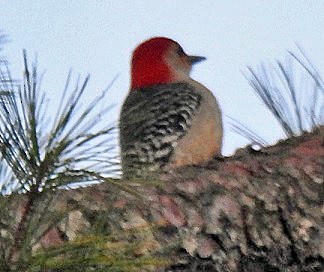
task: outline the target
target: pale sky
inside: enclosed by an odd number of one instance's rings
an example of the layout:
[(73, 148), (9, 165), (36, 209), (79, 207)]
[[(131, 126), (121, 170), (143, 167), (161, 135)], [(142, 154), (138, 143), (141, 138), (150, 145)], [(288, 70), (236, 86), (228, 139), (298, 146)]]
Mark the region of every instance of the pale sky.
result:
[[(301, 46), (320, 71), (324, 71), (324, 1), (283, 0), (279, 1), (253, 0), (225, 0), (221, 1), (209, 0), (198, 1), (194, 0), (136, 0), (112, 1), (87, 0), (51, 1), (1, 0), (0, 5), (0, 30), (9, 36), (11, 42), (6, 44), (3, 52), (11, 63), (11, 68), (17, 75), (22, 73), (22, 48), (27, 49), (30, 59), (37, 53), (40, 71), (46, 71), (42, 84), (43, 89), (48, 93), (54, 106), (58, 101), (70, 67), (77, 74), (85, 76), (90, 72), (91, 78), (87, 93), (90, 98), (99, 95), (118, 73), (118, 78), (111, 88), (109, 94), (103, 104), (116, 104), (115, 108), (110, 112), (109, 123), (118, 119), (121, 104), (128, 92), (129, 80), (129, 63), (130, 55), (135, 46), (145, 39), (155, 36), (166, 36), (179, 42), (188, 54), (194, 54), (206, 56), (208, 60), (196, 66), (192, 74), (193, 78), (202, 83), (212, 91), (217, 98), (224, 114), (239, 120), (255, 131), (271, 143), (284, 136), (280, 128), (255, 95), (242, 73), (249, 66), (255, 67), (261, 63), (277, 60), (283, 60), (287, 50), (296, 50), (295, 42)], [(223, 153), (227, 155), (232, 153), (236, 148), (245, 146), (247, 141), (232, 131), (224, 117), (225, 131)]]

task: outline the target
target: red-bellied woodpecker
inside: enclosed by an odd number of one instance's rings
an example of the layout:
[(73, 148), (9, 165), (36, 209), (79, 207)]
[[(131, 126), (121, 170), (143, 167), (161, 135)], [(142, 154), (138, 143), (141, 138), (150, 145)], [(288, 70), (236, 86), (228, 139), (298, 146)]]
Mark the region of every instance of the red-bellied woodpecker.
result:
[(216, 155), (220, 154), (223, 134), (221, 112), (217, 102), (211, 91), (193, 79), (189, 75), (192, 65), (205, 59), (204, 57), (187, 55), (178, 43), (170, 39), (162, 37), (156, 37), (143, 42), (134, 50), (131, 63), (131, 85), (129, 94), (123, 104), (120, 116), (120, 137), (122, 168), (125, 177), (136, 176), (144, 176), (149, 173), (165, 169), (175, 168), (187, 165), (194, 165), (203, 163), (211, 159)]

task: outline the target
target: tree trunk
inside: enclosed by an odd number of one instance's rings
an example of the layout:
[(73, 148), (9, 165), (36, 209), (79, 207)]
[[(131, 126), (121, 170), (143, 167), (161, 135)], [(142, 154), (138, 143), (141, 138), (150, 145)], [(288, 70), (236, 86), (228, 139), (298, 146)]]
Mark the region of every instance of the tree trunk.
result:
[[(158, 271), (324, 271), (324, 185), (323, 181), (324, 161), (324, 128), (320, 127), (314, 132), (280, 142), (274, 146), (256, 151), (249, 147), (238, 151), (233, 157), (217, 159), (204, 166), (188, 167), (161, 177), (162, 182), (154, 182), (154, 186), (131, 183), (131, 188), (143, 197), (119, 191), (108, 182), (89, 187), (66, 191), (60, 190), (51, 210), (67, 211), (67, 217), (53, 226), (48, 223), (38, 228), (45, 233), (33, 249), (57, 244), (73, 239), (79, 235), (93, 231), (95, 225), (101, 217), (101, 234), (108, 234), (115, 230), (126, 230), (151, 227), (150, 232), (134, 235), (145, 242), (138, 250), (139, 255), (169, 247), (170, 264)], [(17, 209), (25, 202), (15, 200)]]

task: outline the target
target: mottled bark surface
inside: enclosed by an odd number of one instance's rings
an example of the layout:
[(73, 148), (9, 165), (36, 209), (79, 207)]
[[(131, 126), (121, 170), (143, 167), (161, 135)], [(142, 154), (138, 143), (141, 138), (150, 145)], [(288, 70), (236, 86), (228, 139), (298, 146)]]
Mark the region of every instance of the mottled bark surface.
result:
[[(102, 234), (128, 229), (155, 226), (151, 229), (135, 236), (143, 242), (137, 254), (144, 254), (149, 251), (167, 247), (166, 256), (170, 255), (171, 265), (167, 268), (161, 268), (161, 271), (324, 271), (324, 131), (323, 127), (315, 132), (281, 142), (274, 146), (257, 151), (248, 148), (239, 150), (233, 157), (216, 160), (203, 167), (190, 167), (162, 177), (163, 182), (155, 186), (133, 185), (133, 189), (140, 193), (143, 200), (124, 192), (117, 192), (116, 188), (106, 183), (90, 187), (58, 192), (50, 210), (55, 211), (68, 211), (66, 217), (52, 225), (46, 224), (39, 229), (40, 233), (45, 232), (40, 241), (34, 245), (34, 249), (62, 243), (84, 233), (90, 233), (94, 228), (95, 221), (97, 232), (99, 221)], [(12, 216), (23, 210), (24, 196), (12, 197)]]

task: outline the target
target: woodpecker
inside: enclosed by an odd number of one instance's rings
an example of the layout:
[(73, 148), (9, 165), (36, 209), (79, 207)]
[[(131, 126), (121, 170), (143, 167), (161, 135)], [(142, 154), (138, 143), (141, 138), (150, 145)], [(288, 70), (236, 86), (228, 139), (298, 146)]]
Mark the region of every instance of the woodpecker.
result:
[(122, 106), (119, 125), (122, 169), (124, 177), (144, 176), (164, 170), (177, 168), (188, 165), (195, 165), (204, 163), (216, 156), (221, 154), (223, 132), (221, 111), (215, 98), (211, 91), (201, 84), (194, 80), (189, 75), (193, 64), (203, 61), (206, 57), (187, 55), (179, 44), (171, 39), (163, 37), (154, 37), (140, 44), (133, 52), (131, 62), (131, 82), (130, 91)]

